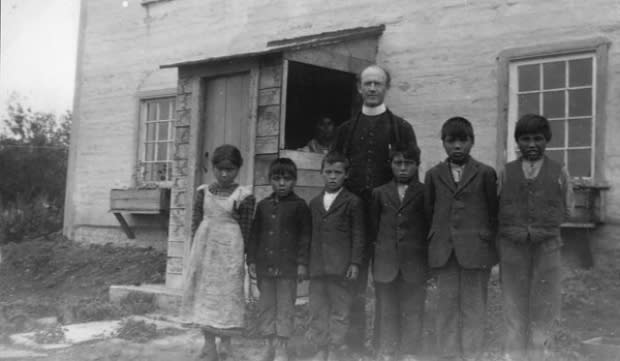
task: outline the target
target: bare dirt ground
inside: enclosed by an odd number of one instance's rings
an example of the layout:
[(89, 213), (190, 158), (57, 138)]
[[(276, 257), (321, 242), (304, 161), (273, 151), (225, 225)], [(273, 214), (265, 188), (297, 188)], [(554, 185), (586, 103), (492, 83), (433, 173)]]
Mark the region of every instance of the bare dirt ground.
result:
[[(133, 314), (141, 314), (153, 311), (149, 300), (135, 299), (120, 306), (108, 303), (107, 294), (110, 284), (162, 283), (164, 278), (166, 256), (161, 252), (151, 249), (118, 248), (110, 246), (80, 246), (56, 236), (51, 239), (3, 246), (0, 268), (0, 344), (9, 345), (8, 334), (38, 329), (34, 319), (54, 316), (63, 324), (119, 318)], [(587, 360), (579, 352), (579, 341), (598, 336), (618, 337), (620, 330), (620, 251), (597, 256), (596, 266), (588, 271), (566, 265), (563, 286), (563, 306), (562, 319), (556, 330), (553, 348), (556, 360)], [(51, 352), (42, 360), (67, 361), (86, 361), (173, 360), (178, 361), (195, 360), (201, 345), (201, 336), (197, 330), (167, 333), (142, 333), (137, 329), (129, 332), (128, 339), (115, 338), (78, 345), (70, 348)], [(499, 301), (500, 291), (496, 273), (491, 280), (489, 293), (486, 359), (499, 361), (501, 334), (501, 305)], [(431, 279), (429, 286), (425, 327), (425, 354), (432, 355), (434, 335), (433, 327), (437, 292)], [(247, 337), (234, 339), (236, 360), (256, 360), (262, 349), (262, 341), (251, 336), (251, 330)], [(296, 336), (291, 345), (301, 353), (308, 350), (303, 341), (303, 335), (307, 327), (307, 310), (302, 305), (298, 310)], [(250, 326), (255, 315), (250, 304)], [(372, 296), (367, 305), (372, 311)]]

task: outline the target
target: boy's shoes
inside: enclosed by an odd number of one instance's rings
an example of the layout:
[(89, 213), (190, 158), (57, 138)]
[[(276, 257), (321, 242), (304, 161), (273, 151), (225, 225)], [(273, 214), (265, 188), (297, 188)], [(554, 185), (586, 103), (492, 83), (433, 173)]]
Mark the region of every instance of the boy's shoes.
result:
[(275, 340), (275, 346), (274, 361), (287, 361), (289, 360), (288, 353), (288, 348), (287, 341), (285, 338), (279, 337)]
[(218, 356), (216, 348), (215, 340), (213, 338), (209, 338), (205, 337), (205, 343), (198, 357), (199, 361), (216, 361), (218, 360)]
[(229, 337), (222, 337), (220, 340), (219, 348), (217, 353), (218, 355), (219, 361), (232, 361), (233, 359), (232, 349), (231, 342), (231, 338)]

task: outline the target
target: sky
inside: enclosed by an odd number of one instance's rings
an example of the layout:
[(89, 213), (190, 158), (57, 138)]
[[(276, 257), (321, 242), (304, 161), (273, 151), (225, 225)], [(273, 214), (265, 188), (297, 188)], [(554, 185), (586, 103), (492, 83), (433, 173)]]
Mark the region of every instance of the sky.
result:
[(79, 0), (0, 0), (0, 117), (5, 118), (7, 103), (17, 100), (30, 107), (33, 111), (52, 112), (59, 114), (72, 109), (74, 87), (77, 46), (79, 13)]

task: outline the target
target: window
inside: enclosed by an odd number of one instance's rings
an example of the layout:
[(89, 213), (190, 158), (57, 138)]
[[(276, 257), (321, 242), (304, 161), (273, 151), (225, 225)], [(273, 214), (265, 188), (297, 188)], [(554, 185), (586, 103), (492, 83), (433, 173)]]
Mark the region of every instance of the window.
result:
[(167, 182), (171, 180), (172, 176), (172, 169), (175, 123), (175, 97), (164, 97), (143, 100), (141, 106), (141, 117), (143, 126), (141, 148), (140, 181), (145, 182)]
[[(523, 115), (529, 113), (542, 114), (551, 122), (552, 138), (547, 145), (547, 156), (566, 165), (572, 177), (592, 178), (594, 174), (597, 118), (595, 102), (596, 98), (596, 57), (594, 53), (587, 53), (510, 62), (510, 101), (508, 141), (509, 159), (516, 157), (516, 145), (513, 137), (516, 121)], [(509, 151), (515, 148), (515, 152)]]

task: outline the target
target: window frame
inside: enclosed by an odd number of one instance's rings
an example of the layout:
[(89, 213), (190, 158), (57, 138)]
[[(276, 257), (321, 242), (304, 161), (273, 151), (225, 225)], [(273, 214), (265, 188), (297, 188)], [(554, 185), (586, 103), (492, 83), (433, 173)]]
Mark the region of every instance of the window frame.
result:
[(593, 84), (593, 120), (597, 123), (593, 126), (592, 163), (592, 178), (581, 178), (587, 183), (593, 185), (604, 183), (604, 150), (606, 115), (605, 108), (607, 96), (608, 50), (611, 43), (606, 37), (595, 37), (586, 39), (525, 47), (506, 49), (500, 53), (497, 59), (498, 67), (498, 101), (497, 152), (496, 164), (498, 168), (502, 168), (509, 158), (508, 154), (510, 141), (513, 137), (509, 124), (512, 109), (510, 99), (512, 90), (510, 86), (517, 86), (511, 78), (511, 63), (523, 62), (531, 60), (535, 63), (550, 58), (557, 58), (575, 55), (592, 54), (594, 71)]
[[(561, 120), (565, 122), (565, 131), (562, 135), (562, 146), (558, 147), (547, 146), (547, 150), (561, 150), (564, 155), (564, 163), (568, 168), (567, 155), (569, 150), (590, 149), (590, 176), (570, 176), (586, 180), (592, 180), (596, 166), (597, 138), (595, 133), (597, 128), (597, 116), (596, 107), (597, 91), (596, 76), (597, 68), (596, 55), (594, 52), (567, 54), (556, 56), (537, 57), (532, 59), (514, 60), (509, 63), (509, 81), (508, 134), (513, 134), (518, 117), (519, 95), (524, 94), (539, 94), (539, 107), (544, 104), (542, 95), (545, 93), (583, 89), (591, 89), (592, 101), (590, 115), (578, 116), (569, 116), (570, 97), (564, 94), (564, 117), (547, 117), (550, 121)], [(590, 85), (571, 87), (569, 83), (560, 88), (544, 89), (544, 64), (558, 62), (563, 62), (568, 65), (564, 68), (566, 80), (570, 79), (568, 61), (581, 59), (592, 59), (592, 81)], [(578, 122), (584, 118), (591, 118), (591, 132), (588, 146), (572, 146), (568, 145), (569, 131), (569, 122), (574, 121)], [(543, 66), (542, 72), (539, 81), (539, 89), (523, 91), (519, 90), (518, 67), (532, 65)], [(507, 161), (514, 160), (512, 149), (516, 149), (516, 142), (513, 137), (507, 137)], [(560, 134), (553, 134), (554, 139)]]
[(176, 124), (177, 119), (176, 115), (177, 111), (176, 108), (177, 97), (176, 88), (165, 89), (138, 93), (137, 99), (137, 106), (138, 110), (137, 118), (139, 122), (138, 127), (139, 129), (136, 150), (136, 163), (134, 172), (135, 186), (156, 185), (161, 188), (171, 188), (173, 183), (173, 177), (164, 181), (146, 180), (144, 177), (144, 168), (146, 160), (146, 125), (148, 110), (148, 104), (149, 102), (168, 98), (172, 100), (173, 107), (172, 114), (175, 117), (170, 121), (173, 123), (169, 129), (170, 133), (168, 138), (170, 142), (171, 146), (168, 158), (172, 168), (174, 165), (174, 149), (176, 133)]

